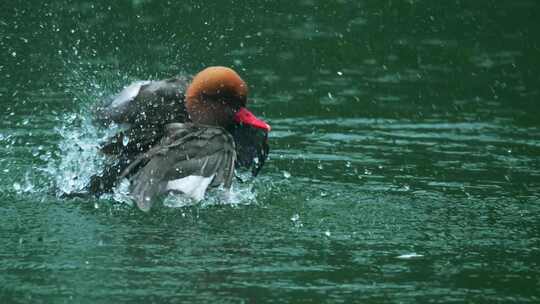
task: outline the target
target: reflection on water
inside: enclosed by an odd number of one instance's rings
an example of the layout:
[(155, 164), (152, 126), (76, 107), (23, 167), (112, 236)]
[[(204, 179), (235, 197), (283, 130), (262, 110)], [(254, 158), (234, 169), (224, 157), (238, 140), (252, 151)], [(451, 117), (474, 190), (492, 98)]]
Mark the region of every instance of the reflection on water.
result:
[[(539, 28), (535, 24), (540, 6), (534, 1), (447, 1), (441, 4), (422, 1), (317, 1), (244, 3), (240, 0), (226, 6), (220, 2), (174, 3), (151, 1), (6, 3), (0, 14), (0, 59), (2, 118), (0, 122), (0, 241), (0, 299), (18, 302), (110, 302), (150, 300), (154, 302), (199, 301), (351, 302), (538, 302), (540, 197), (540, 131), (537, 107), (540, 85), (538, 75)], [(63, 199), (56, 194), (80, 189), (102, 163), (96, 147), (107, 131), (93, 128), (90, 108), (132, 81), (188, 74), (213, 64), (228, 65), (240, 71), (251, 87), (250, 107), (272, 124), (270, 159), (255, 182), (237, 186), (233, 205), (223, 205), (213, 196), (202, 206), (169, 198), (164, 207), (147, 216), (128, 205), (121, 189), (112, 197)]]

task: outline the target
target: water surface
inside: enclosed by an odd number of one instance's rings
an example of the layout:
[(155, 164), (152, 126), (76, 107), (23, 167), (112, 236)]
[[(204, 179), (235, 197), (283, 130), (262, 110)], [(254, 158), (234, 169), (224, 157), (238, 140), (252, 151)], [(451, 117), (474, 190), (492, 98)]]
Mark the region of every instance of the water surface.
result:
[[(0, 102), (3, 107), (0, 122), (0, 293), (1, 303), (238, 302), (346, 302), (439, 302), (532, 303), (540, 301), (540, 196), (540, 122), (538, 113), (540, 60), (539, 4), (531, 0), (499, 1), (296, 1), (172, 2), (147, 0), (75, 2), (38, 3), (11, 0), (0, 5)], [(253, 110), (272, 124), (270, 159), (256, 182), (237, 186), (238, 204), (163, 208), (145, 215), (115, 197), (96, 199), (63, 199), (57, 194), (79, 187), (101, 164), (95, 150), (106, 132), (92, 127), (90, 108), (132, 81), (193, 74), (209, 64), (235, 67), (250, 85)]]

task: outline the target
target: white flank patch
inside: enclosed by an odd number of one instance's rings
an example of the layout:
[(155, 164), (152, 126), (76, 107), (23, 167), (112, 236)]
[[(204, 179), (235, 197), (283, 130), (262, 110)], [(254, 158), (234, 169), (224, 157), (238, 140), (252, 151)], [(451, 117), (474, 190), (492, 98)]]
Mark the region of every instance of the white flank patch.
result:
[(212, 181), (215, 175), (207, 177), (192, 175), (182, 178), (174, 180), (168, 182), (166, 189), (169, 190), (173, 190), (182, 192), (189, 196), (198, 202), (203, 199), (207, 188)]
[(118, 107), (123, 105), (129, 102), (135, 98), (139, 93), (142, 86), (150, 83), (150, 81), (138, 81), (136, 82), (131, 84), (123, 89), (115, 98), (111, 104), (112, 107)]

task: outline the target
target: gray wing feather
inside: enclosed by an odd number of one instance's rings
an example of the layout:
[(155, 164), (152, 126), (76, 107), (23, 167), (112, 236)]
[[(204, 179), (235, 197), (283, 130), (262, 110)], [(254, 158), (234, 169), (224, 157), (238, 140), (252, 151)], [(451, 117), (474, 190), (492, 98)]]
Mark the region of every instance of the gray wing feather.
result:
[(234, 166), (236, 155), (234, 141), (227, 131), (222, 128), (189, 124), (172, 123), (166, 126), (166, 134), (159, 144), (137, 158), (122, 173), (123, 177), (129, 176), (131, 172), (137, 168), (142, 168), (130, 178), (131, 184), (131, 194), (141, 210), (148, 211), (157, 197), (167, 192), (167, 182), (193, 175), (197, 176), (208, 177), (214, 176), (211, 185), (216, 186), (222, 185), (226, 188), (230, 188), (234, 174)]

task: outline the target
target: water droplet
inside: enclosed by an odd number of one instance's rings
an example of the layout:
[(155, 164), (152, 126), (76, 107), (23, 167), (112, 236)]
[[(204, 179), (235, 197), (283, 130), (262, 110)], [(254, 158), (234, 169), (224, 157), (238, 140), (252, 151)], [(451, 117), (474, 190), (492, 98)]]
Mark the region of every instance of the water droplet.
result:
[(124, 147), (128, 145), (129, 143), (129, 137), (127, 136), (123, 136), (122, 143)]
[(283, 171), (283, 174), (284, 178), (288, 179), (289, 177), (290, 179), (291, 175), (288, 171)]
[(419, 254), (412, 252), (414, 253), (409, 253), (400, 255), (395, 258), (402, 259), (407, 259), (420, 258), (425, 256), (420, 254)]

